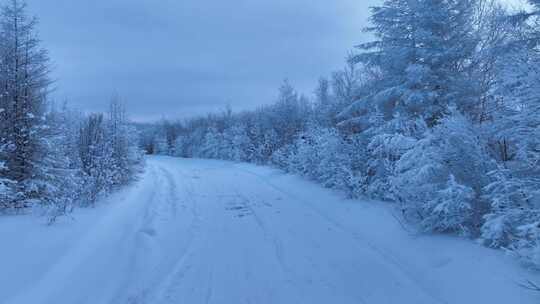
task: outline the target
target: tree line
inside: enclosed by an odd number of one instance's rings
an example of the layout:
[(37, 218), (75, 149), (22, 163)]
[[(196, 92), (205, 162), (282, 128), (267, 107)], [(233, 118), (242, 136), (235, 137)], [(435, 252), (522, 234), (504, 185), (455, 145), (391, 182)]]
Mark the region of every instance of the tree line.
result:
[(116, 97), (112, 99), (108, 113), (85, 115), (66, 106), (56, 107), (49, 97), (51, 91), (50, 60), (47, 51), (41, 45), (36, 31), (37, 19), (27, 15), (25, 2), (21, 0), (8, 0), (0, 10), (0, 213), (26, 213), (33, 210), (46, 215), (50, 222), (77, 206), (91, 206), (101, 197), (132, 179), (142, 163), (142, 157), (137, 146), (137, 139), (127, 118), (122, 102)]
[(368, 197), (395, 202), (403, 213), (403, 217), (423, 231), (457, 234), (480, 239), (486, 246), (508, 250), (530, 265), (540, 267), (540, 17), (540, 0), (530, 0), (530, 10), (510, 12), (495, 0), (388, 0), (371, 9), (370, 26), (365, 29), (375, 39), (360, 45), (347, 59), (346, 68), (320, 80), (312, 96), (300, 95), (287, 80), (280, 88), (276, 103), (251, 111), (233, 113), (229, 108), (221, 113), (179, 121), (166, 121), (143, 128), (141, 145), (148, 153), (230, 160), (272, 165), (307, 177), (327, 187), (345, 191), (352, 197)]

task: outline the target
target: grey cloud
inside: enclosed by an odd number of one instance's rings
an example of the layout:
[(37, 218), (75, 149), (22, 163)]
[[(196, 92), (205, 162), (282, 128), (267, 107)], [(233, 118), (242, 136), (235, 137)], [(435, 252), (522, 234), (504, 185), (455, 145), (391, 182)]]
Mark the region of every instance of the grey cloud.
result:
[(365, 37), (361, 30), (366, 24), (369, 6), (380, 2), (376, 0), (365, 1), (289, 0), (260, 1), (236, 0), (225, 1), (193, 0), (174, 1), (170, 0), (57, 0), (53, 1), (29, 0), (30, 10), (41, 19), (40, 32), (46, 47), (50, 50), (54, 65), (54, 78), (58, 79), (55, 98), (69, 100), (72, 105), (87, 111), (103, 111), (110, 95), (116, 91), (127, 101), (132, 117), (141, 120), (157, 119), (163, 115), (171, 117), (184, 117), (222, 108), (228, 103), (235, 109), (245, 109), (272, 102), (277, 86), (286, 77), (301, 90), (309, 93), (319, 76), (325, 75), (342, 66), (344, 57), (351, 48)]

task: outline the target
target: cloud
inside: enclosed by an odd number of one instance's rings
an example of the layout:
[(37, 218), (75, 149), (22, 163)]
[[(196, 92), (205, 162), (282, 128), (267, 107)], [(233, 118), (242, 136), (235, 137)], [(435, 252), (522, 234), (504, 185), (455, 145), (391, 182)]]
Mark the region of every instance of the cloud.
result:
[(54, 78), (58, 79), (55, 98), (69, 100), (72, 105), (87, 111), (103, 111), (110, 95), (116, 91), (125, 98), (133, 117), (142, 120), (154, 119), (163, 115), (171, 117), (186, 117), (225, 107), (228, 103), (235, 109), (245, 109), (272, 102), (277, 88), (284, 78), (288, 78), (302, 91), (309, 93), (317, 78), (341, 67), (346, 53), (365, 37), (361, 30), (366, 23), (368, 7), (380, 1), (275, 0), (271, 1), (239, 0), (220, 1), (198, 0), (93, 0), (56, 0), (52, 2), (40, 0), (29, 0), (30, 10), (41, 19), (40, 32), (45, 46), (50, 50), (54, 65)]

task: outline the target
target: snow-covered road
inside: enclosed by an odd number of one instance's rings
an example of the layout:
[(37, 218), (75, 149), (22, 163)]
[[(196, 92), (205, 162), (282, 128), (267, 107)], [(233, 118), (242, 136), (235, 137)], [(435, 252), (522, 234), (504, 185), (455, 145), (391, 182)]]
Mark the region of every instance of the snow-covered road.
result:
[(34, 217), (0, 217), (0, 304), (114, 304), (219, 303), (228, 304), (251, 303), (260, 304), (301, 303), (432, 304), (443, 303), (470, 304), (489, 303), (539, 303), (540, 295), (518, 286), (527, 279), (540, 281), (539, 276), (518, 266), (516, 261), (500, 252), (483, 248), (467, 240), (451, 237), (418, 235), (405, 229), (387, 204), (344, 200), (340, 195), (293, 176), (271, 169), (249, 165), (215, 161), (153, 157), (148, 159), (147, 172), (135, 185), (117, 194), (95, 209), (77, 211), (72, 221), (66, 219), (51, 227), (42, 227)]

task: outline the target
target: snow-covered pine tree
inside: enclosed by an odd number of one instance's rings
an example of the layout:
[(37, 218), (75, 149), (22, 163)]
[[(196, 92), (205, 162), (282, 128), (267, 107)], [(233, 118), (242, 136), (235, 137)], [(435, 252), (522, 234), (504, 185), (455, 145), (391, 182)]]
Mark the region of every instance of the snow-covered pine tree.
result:
[(272, 127), (278, 135), (278, 140), (277, 145), (280, 148), (293, 143), (296, 138), (296, 135), (304, 129), (306, 120), (306, 115), (309, 113), (307, 100), (303, 96), (299, 96), (293, 86), (286, 80), (279, 89), (279, 94), (276, 104), (270, 109), (273, 113), (272, 122)]
[(399, 1), (385, 1), (383, 5), (373, 8), (371, 19), (373, 26), (367, 29), (379, 39), (373, 42), (362, 44), (358, 47), (362, 52), (356, 56), (355, 60), (368, 66), (373, 66), (380, 70), (383, 77), (380, 89), (371, 96), (366, 97), (365, 101), (375, 104), (386, 119), (394, 119), (399, 116), (404, 119), (421, 117), (429, 125), (434, 125), (442, 114), (446, 113), (449, 105), (455, 104), (464, 109), (470, 105), (474, 96), (474, 83), (468, 76), (468, 64), (473, 56), (478, 41), (472, 24), (474, 0), (423, 0)]
[(520, 21), (519, 26), (507, 40), (506, 50), (511, 50), (499, 56), (497, 63), (497, 74), (493, 94), (500, 101), (497, 108), (492, 113), (493, 121), (485, 128), (492, 140), (492, 152), (499, 164), (499, 168), (491, 172), (492, 182), (484, 188), (484, 196), (491, 204), (491, 210), (486, 216), (486, 221), (482, 228), (482, 239), (486, 245), (493, 247), (503, 247), (513, 251), (525, 260), (540, 267), (540, 184), (540, 89), (540, 56), (537, 49), (540, 44), (540, 29), (538, 25), (538, 11), (540, 2), (532, 1), (534, 11), (513, 17)]
[(354, 175), (352, 171), (352, 166), (351, 147), (337, 130), (333, 128), (326, 128), (319, 131), (316, 140), (316, 148), (319, 152), (320, 157), (317, 165), (314, 171), (317, 177), (316, 180), (326, 187), (329, 188), (344, 190), (351, 194), (354, 192)]
[(486, 177), (486, 173), (490, 171), (493, 165), (490, 161), (489, 154), (484, 150), (485, 145), (476, 134), (474, 126), (462, 115), (455, 112), (448, 116), (443, 118), (438, 125), (427, 131), (425, 137), (419, 140), (397, 161), (395, 175), (391, 178), (391, 182), (395, 199), (402, 204), (402, 210), (408, 219), (419, 222), (424, 230), (441, 232), (476, 233), (483, 221), (482, 217), (489, 208), (486, 202), (481, 198), (482, 188), (490, 182)]
[(323, 152), (318, 150), (317, 140), (320, 130), (321, 129), (310, 126), (304, 133), (299, 134), (295, 142), (287, 147), (287, 149), (283, 148), (278, 151), (277, 156), (279, 156), (278, 160), (273, 162), (279, 165), (279, 164), (286, 169), (291, 172), (305, 176), (311, 179), (314, 179), (318, 177), (316, 172), (320, 159), (319, 154)]
[(318, 84), (317, 88), (315, 90), (315, 100), (313, 110), (313, 118), (316, 122), (318, 126), (325, 127), (332, 127), (334, 124), (335, 117), (338, 113), (336, 99), (332, 96), (330, 82), (325, 78), (320, 78)]
[(159, 155), (168, 155), (169, 151), (169, 147), (167, 143), (167, 140), (165, 136), (162, 132), (158, 132), (155, 136), (154, 149), (154, 154)]
[(22, 0), (10, 0), (1, 8), (0, 15), (0, 68), (2, 93), (0, 97), (2, 101), (3, 135), (5, 142), (5, 164), (8, 169), (3, 171), (2, 178), (16, 182), (16, 198), (8, 203), (10, 208), (23, 208), (40, 201), (39, 192), (34, 181), (41, 160), (38, 156), (42, 154), (47, 147), (39, 137), (46, 126), (44, 115), (46, 106), (46, 96), (50, 82), (48, 75), (48, 60), (47, 52), (41, 48), (35, 29), (37, 23), (36, 19), (28, 16), (26, 10), (26, 3)]
[(40, 144), (42, 148), (36, 156), (38, 165), (35, 167), (34, 178), (32, 182), (34, 194), (39, 200), (39, 206), (41, 210), (47, 216), (49, 223), (53, 223), (58, 216), (62, 216), (71, 211), (81, 197), (80, 185), (82, 184), (82, 178), (80, 170), (80, 162), (75, 152), (77, 148), (75, 141), (75, 135), (73, 131), (77, 127), (72, 120), (75, 117), (70, 117), (71, 113), (65, 109), (58, 111), (55, 109), (50, 109), (46, 116), (47, 127), (42, 129), (39, 135)]
[(421, 139), (428, 128), (436, 126), (452, 105), (464, 112), (474, 104), (476, 94), (474, 81), (470, 77), (470, 65), (477, 43), (477, 39), (472, 23), (475, 0), (453, 0), (447, 1), (435, 0), (387, 1), (372, 9), (371, 26), (366, 30), (374, 34), (377, 40), (359, 45), (360, 52), (352, 59), (380, 75), (372, 84), (371, 93), (362, 97), (339, 115), (345, 120), (341, 125), (358, 125), (357, 129), (368, 138), (368, 151), (370, 155), (365, 179), (368, 184), (368, 194), (379, 196), (388, 192), (390, 185), (388, 178), (392, 175), (397, 161), (408, 149), (413, 147), (415, 141)]
[(239, 161), (247, 161), (249, 153), (252, 149), (252, 144), (250, 139), (244, 126), (240, 124), (237, 124), (225, 130), (224, 135), (224, 140), (226, 144), (229, 147), (226, 152), (228, 160)]
[(116, 186), (126, 183), (131, 178), (132, 174), (130, 170), (129, 153), (128, 130), (127, 120), (125, 108), (118, 95), (115, 95), (110, 102), (108, 115), (106, 136), (110, 143), (112, 154), (111, 162), (113, 166), (112, 184)]
[(496, 248), (501, 247), (511, 248), (519, 243), (519, 226), (531, 224), (540, 220), (540, 213), (534, 206), (535, 197), (540, 196), (540, 191), (538, 187), (538, 178), (531, 177), (530, 179), (526, 179), (515, 176), (512, 170), (503, 167), (499, 167), (489, 173), (492, 178), (492, 182), (485, 187), (485, 196), (491, 203), (491, 212), (486, 217), (486, 222), (482, 228), (482, 239), (486, 245)]
[(262, 135), (260, 144), (257, 148), (255, 152), (257, 156), (259, 164), (268, 164), (271, 160), (274, 153), (279, 150), (282, 141), (276, 130), (272, 128), (266, 129), (261, 129), (261, 133)]
[(113, 150), (107, 138), (106, 122), (102, 114), (92, 114), (85, 119), (80, 129), (79, 146), (79, 150), (84, 181), (83, 187), (84, 191), (85, 205), (92, 205), (104, 194), (111, 190), (113, 185), (114, 167), (112, 160)]
[(223, 150), (225, 146), (223, 136), (215, 127), (208, 129), (201, 147), (201, 156), (205, 158), (218, 159), (223, 159)]
[(4, 141), (4, 138), (0, 138), (0, 156), (0, 213), (13, 208), (13, 204), (16, 199), (16, 182), (13, 180), (8, 178), (6, 162), (7, 157), (6, 155), (7, 145)]

